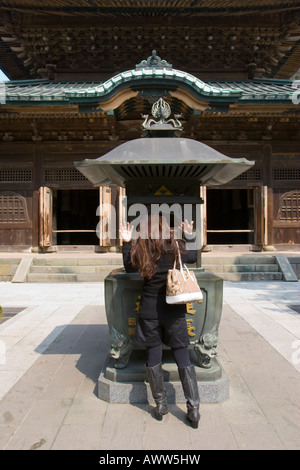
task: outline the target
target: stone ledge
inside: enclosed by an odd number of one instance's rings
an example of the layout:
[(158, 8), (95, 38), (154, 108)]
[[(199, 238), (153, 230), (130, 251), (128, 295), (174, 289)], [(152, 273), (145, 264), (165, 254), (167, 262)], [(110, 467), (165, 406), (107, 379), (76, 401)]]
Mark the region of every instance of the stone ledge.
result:
[[(105, 365), (98, 379), (98, 398), (110, 403), (153, 403), (151, 391), (148, 383), (140, 377), (141, 380), (125, 381), (119, 382), (106, 378), (106, 371), (112, 367), (112, 360), (108, 357)], [(198, 380), (198, 387), (201, 403), (217, 403), (229, 398), (229, 381), (227, 376), (221, 365), (215, 359), (217, 367), (216, 368), (218, 372), (215, 374), (216, 380), (213, 380), (214, 373), (199, 367), (195, 365), (196, 374), (199, 378), (199, 374), (207, 372), (209, 380)], [(166, 380), (165, 384), (168, 402), (171, 403), (186, 403), (180, 380)], [(170, 368), (168, 364), (163, 363), (163, 367), (164, 373), (168, 376)], [(171, 372), (170, 377), (175, 378)]]
[(292, 266), (291, 266), (290, 262), (286, 256), (280, 255), (276, 255), (276, 259), (280, 270), (282, 272), (283, 278), (285, 281), (290, 282), (297, 282), (298, 278), (295, 273)]

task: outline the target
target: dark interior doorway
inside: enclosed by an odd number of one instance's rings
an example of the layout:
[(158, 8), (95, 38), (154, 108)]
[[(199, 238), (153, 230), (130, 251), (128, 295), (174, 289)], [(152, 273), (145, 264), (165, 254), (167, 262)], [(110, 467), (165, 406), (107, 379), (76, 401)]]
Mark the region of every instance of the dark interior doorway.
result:
[(253, 190), (249, 189), (207, 189), (207, 244), (250, 244), (254, 243), (254, 215)]
[(96, 234), (96, 227), (99, 221), (99, 217), (95, 215), (99, 202), (99, 192), (96, 188), (95, 190), (58, 190), (54, 191), (53, 210), (53, 215), (56, 228), (56, 245), (99, 245), (99, 240)]

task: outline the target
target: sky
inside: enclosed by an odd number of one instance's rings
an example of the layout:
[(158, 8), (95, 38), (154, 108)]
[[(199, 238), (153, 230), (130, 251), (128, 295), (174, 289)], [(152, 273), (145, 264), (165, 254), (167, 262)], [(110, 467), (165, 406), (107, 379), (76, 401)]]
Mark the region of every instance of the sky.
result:
[(9, 80), (7, 76), (0, 70), (0, 81), (2, 81)]

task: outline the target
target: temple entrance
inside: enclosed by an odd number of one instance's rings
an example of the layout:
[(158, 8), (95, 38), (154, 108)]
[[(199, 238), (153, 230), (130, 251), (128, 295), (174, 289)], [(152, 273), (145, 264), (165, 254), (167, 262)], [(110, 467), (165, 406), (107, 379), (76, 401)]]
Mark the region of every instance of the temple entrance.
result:
[(96, 227), (99, 219), (96, 215), (96, 211), (99, 204), (99, 189), (93, 190), (53, 190), (53, 244), (58, 245), (95, 245), (99, 244), (99, 240), (96, 234)]
[(206, 195), (207, 217), (207, 244), (254, 244), (254, 212), (253, 189), (207, 189)]
[[(119, 192), (115, 189), (114, 193), (111, 188), (107, 186), (101, 186), (100, 188), (94, 189), (58, 189), (46, 187), (40, 187), (39, 192), (39, 245), (44, 249), (48, 249), (54, 246), (72, 246), (72, 248), (83, 245), (106, 248), (117, 244), (117, 238), (110, 239), (108, 230), (109, 226), (107, 222), (115, 214), (111, 214), (112, 203), (116, 207)], [(98, 209), (102, 207), (103, 211)]]

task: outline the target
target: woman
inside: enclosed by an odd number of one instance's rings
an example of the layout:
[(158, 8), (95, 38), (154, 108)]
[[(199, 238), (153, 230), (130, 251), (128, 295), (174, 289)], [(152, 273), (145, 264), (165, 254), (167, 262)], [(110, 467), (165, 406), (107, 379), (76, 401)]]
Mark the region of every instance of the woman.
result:
[[(173, 267), (174, 261), (177, 260), (178, 246), (180, 246), (181, 256), (184, 263), (194, 263), (196, 259), (196, 250), (184, 250), (184, 242), (180, 239), (177, 244), (173, 234), (164, 218), (155, 214), (140, 223), (139, 237), (132, 241), (133, 228), (127, 223), (120, 227), (120, 236), (123, 240), (123, 259), (125, 270), (129, 272), (139, 271), (144, 278), (144, 284), (142, 293), (134, 342), (141, 345), (145, 346), (147, 355), (146, 374), (156, 406), (155, 413), (157, 419), (162, 420), (163, 415), (168, 414), (168, 408), (162, 370), (162, 343), (171, 348), (177, 366), (185, 397), (187, 401), (187, 418), (196, 429), (200, 418), (199, 409), (199, 396), (194, 366), (190, 362), (188, 347), (189, 341), (185, 316), (186, 312), (186, 305), (170, 305), (166, 303), (166, 282), (168, 270)], [(186, 234), (192, 234), (193, 221), (190, 225), (187, 221), (183, 225)]]

